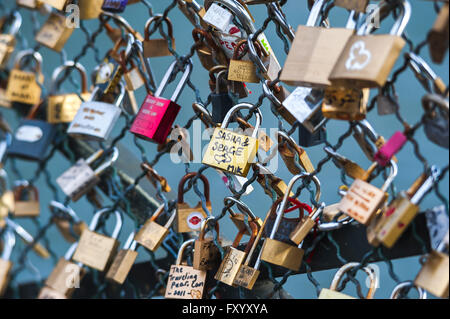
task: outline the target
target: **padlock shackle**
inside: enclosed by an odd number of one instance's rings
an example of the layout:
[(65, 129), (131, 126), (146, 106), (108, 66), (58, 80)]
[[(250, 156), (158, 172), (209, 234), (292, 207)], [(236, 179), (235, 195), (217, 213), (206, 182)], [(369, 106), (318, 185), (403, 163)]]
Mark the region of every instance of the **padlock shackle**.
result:
[[(258, 234), (259, 228), (256, 222), (252, 221), (249, 221), (249, 225), (252, 231), (249, 242), (247, 244), (244, 250), (245, 253), (249, 253), (253, 245)], [(235, 238), (231, 247), (236, 248), (238, 247), (242, 239), (244, 234), (247, 232), (247, 228), (245, 227), (240, 230)]]
[(126, 241), (123, 247), (124, 250), (128, 250), (135, 251), (137, 246), (137, 244), (136, 240), (133, 240), (136, 234), (134, 230), (133, 232), (131, 232)]
[(50, 208), (55, 208), (63, 212), (71, 217), (76, 224), (81, 223), (81, 219), (79, 217), (71, 207), (69, 206), (64, 205), (64, 204), (54, 200), (51, 200), (49, 204), (50, 210), (52, 209)]
[(34, 72), (38, 74), (38, 75), (42, 74), (42, 68), (43, 60), (42, 56), (39, 52), (35, 51), (32, 49), (27, 49), (29, 50), (24, 50), (19, 52), (16, 57), (14, 63), (14, 68), (17, 69), (21, 70), (21, 63), (24, 58), (28, 56), (31, 56), (36, 63)]
[(100, 165), (94, 172), (97, 176), (101, 174), (108, 168), (112, 166), (117, 160), (119, 156), (119, 151), (117, 147), (114, 147), (112, 150), (112, 154), (111, 154), (109, 159)]
[(195, 239), (190, 239), (186, 241), (181, 245), (177, 255), (176, 264), (177, 265), (181, 265), (181, 264), (183, 257), (184, 252), (187, 247), (191, 245), (193, 246), (195, 243)]
[(449, 101), (443, 97), (437, 94), (427, 94), (422, 97), (422, 104), (425, 111), (429, 112), (432, 108), (433, 107), (429, 105), (431, 104), (436, 104), (442, 111), (446, 113), (447, 117), (449, 117)]
[[(369, 277), (370, 281), (370, 287), (368, 292), (365, 299), (372, 299), (378, 287), (379, 278), (375, 270), (368, 265), (362, 268), (366, 273)], [(342, 279), (344, 274), (352, 269), (361, 265), (360, 263), (356, 262), (350, 262), (341, 267), (337, 272), (334, 277), (330, 287), (330, 290), (336, 291)]]
[(214, 122), (212, 118), (212, 116), (208, 110), (200, 103), (195, 102), (195, 103), (192, 104), (192, 107), (194, 111), (198, 116), (203, 123), (208, 127), (216, 127), (217, 125), (218, 124)]
[[(104, 208), (99, 211), (95, 213), (93, 217), (89, 226), (89, 230), (93, 232), (95, 232), (99, 219), (102, 215), (111, 211), (111, 208)], [(117, 239), (120, 233), (122, 226), (123, 223), (121, 214), (116, 210), (115, 209), (114, 214), (116, 218), (116, 224), (112, 233), (111, 238), (116, 239)]]
[[(212, 216), (209, 216), (202, 221), (199, 236), (199, 240), (203, 241), (205, 238), (207, 226), (208, 223), (216, 219)], [(219, 229), (219, 224), (216, 220), (215, 225), (215, 229), (217, 233), (218, 235), (219, 233), (220, 227)]]
[(401, 291), (406, 288), (414, 288), (419, 294), (419, 298), (417, 299), (427, 299), (427, 292), (423, 289), (422, 288), (415, 285), (413, 281), (407, 281), (399, 283), (395, 286), (390, 296), (390, 299), (398, 299), (399, 296)]
[(163, 19), (163, 14), (157, 14), (147, 20), (144, 30), (145, 30), (144, 36), (145, 40), (146, 41), (150, 40), (150, 35), (151, 37), (152, 33), (150, 33), (150, 28), (153, 23), (157, 23), (159, 20), (164, 19), (161, 23), (164, 22), (166, 23), (168, 30), (168, 35), (170, 39), (173, 39), (173, 26), (171, 21), (167, 16)]
[[(221, 125), (221, 128), (226, 128), (229, 124), (231, 118), (234, 114), (235, 113), (243, 109), (251, 109), (255, 106), (249, 103), (239, 103), (232, 107), (227, 113)], [(256, 137), (262, 121), (262, 114), (259, 108), (256, 111), (256, 122), (252, 136), (252, 137)]]
[(150, 219), (150, 221), (155, 222), (156, 222), (157, 218), (164, 212), (165, 206), (164, 204), (161, 204), (156, 210), (153, 214)]
[(74, 254), (78, 246), (78, 242), (76, 242), (72, 244), (66, 252), (64, 256), (64, 259), (68, 261), (71, 261)]
[(267, 3), (266, 6), (270, 15), (274, 18), (277, 23), (281, 28), (283, 32), (287, 37), (291, 43), (293, 42), (295, 37), (295, 33), (293, 29), (289, 24), (284, 14), (279, 8), (277, 4), (272, 2), (273, 3)]
[(126, 19), (125, 19), (121, 16), (120, 15), (104, 11), (100, 14), (99, 18), (100, 20), (104, 19), (104, 16), (112, 18), (116, 25), (120, 27), (128, 33), (132, 34), (135, 37), (140, 40), (143, 40), (136, 30), (133, 29)]
[[(275, 133), (275, 138), (279, 141), (283, 139), (287, 142), (288, 146), (289, 144), (293, 150), (298, 154), (299, 158), (305, 151), (304, 149), (297, 144), (293, 138), (284, 132), (282, 131), (278, 131), (278, 129)], [(280, 147), (279, 144), (278, 147)]]
[[(220, 92), (220, 81), (221, 77), (222, 77), (228, 74), (228, 70), (221, 70), (223, 71), (219, 71), (216, 77), (216, 92), (214, 93), (219, 94)], [(226, 77), (225, 80), (227, 81)]]
[(206, 200), (207, 203), (210, 203), (210, 187), (208, 179), (203, 174), (199, 174), (199, 176), (197, 172), (193, 172), (186, 174), (180, 181), (178, 187), (178, 194), (177, 203), (184, 203), (184, 194), (183, 192), (185, 183), (189, 180), (197, 176), (198, 175), (200, 180), (202, 180), (204, 187), (204, 193)]
[[(256, 65), (263, 74), (267, 74), (268, 70), (261, 58), (261, 55), (266, 52), (265, 51), (261, 49), (259, 42), (256, 42), (257, 44), (255, 48), (255, 43), (256, 39), (255, 38), (255, 34), (251, 34), (248, 38), (247, 43), (249, 53), (249, 57), (252, 62)], [(259, 54), (258, 52), (259, 49)]]
[(247, 214), (249, 218), (249, 220), (256, 221), (257, 219), (256, 215), (252, 212), (250, 208), (243, 202), (233, 197), (228, 197), (224, 198), (224, 205), (226, 206), (228, 203), (230, 201), (236, 204), (241, 212)]
[(15, 11), (11, 12), (10, 15), (11, 19), (13, 20), (10, 26), (10, 28), (8, 32), (4, 31), (5, 26), (4, 25), (0, 33), (7, 34), (11, 35), (11, 36), (15, 37), (19, 31), (23, 21), (22, 16), (16, 9)]
[(420, 78), (424, 75), (430, 80), (434, 82), (438, 77), (437, 75), (432, 69), (429, 64), (425, 62), (422, 57), (419, 56), (411, 52), (406, 52), (404, 55), (408, 62), (408, 64), (411, 68), (416, 76), (419, 80), (420, 82)]
[[(170, 100), (175, 103), (178, 99), (186, 84), (189, 79), (190, 75), (192, 71), (192, 61), (193, 60), (189, 59), (182, 77), (175, 90)], [(163, 93), (174, 70), (175, 66), (177, 66), (178, 60), (175, 60), (170, 66), (168, 70), (166, 72), (154, 96), (156, 97), (160, 97)]]
[(441, 171), (436, 165), (432, 165), (429, 169), (427, 173), (427, 177), (423, 183), (411, 197), (410, 202), (415, 205), (418, 205), (423, 198), (439, 180), (440, 177), (442, 172)]
[(80, 73), (81, 79), (81, 93), (88, 93), (87, 74), (86, 70), (83, 65), (77, 62), (76, 64), (74, 61), (67, 61), (62, 65), (60, 66), (55, 69), (52, 75), (50, 87), (50, 95), (56, 95), (56, 92), (61, 84), (61, 82), (58, 83), (58, 78), (61, 73), (66, 70), (74, 68), (75, 69)]
[(0, 260), (8, 261), (10, 258), (16, 242), (16, 238), (14, 232), (10, 227), (6, 227), (6, 228), (3, 232), (2, 240), (3, 242), (3, 250), (0, 256)]
[(313, 5), (310, 11), (306, 24), (306, 26), (313, 27), (317, 25), (325, 4), (329, 1), (327, 0), (316, 0)]
[(33, 185), (30, 184), (26, 185), (20, 185), (15, 187), (13, 192), (15, 201), (19, 201), (20, 200), (22, 196), (22, 192), (25, 190), (30, 190), (34, 196), (33, 198), (35, 201), (39, 201), (39, 196), (38, 189)]
[(398, 173), (398, 168), (397, 163), (393, 160), (391, 158), (390, 163), (390, 172), (388, 177), (383, 185), (381, 189), (385, 193), (394, 180)]
[(205, 10), (208, 10), (210, 6), (214, 3), (218, 3), (222, 5), (228, 9), (239, 21), (247, 34), (247, 36), (257, 31), (254, 25), (251, 17), (248, 12), (242, 4), (237, 1), (233, 0), (205, 0), (204, 3)]

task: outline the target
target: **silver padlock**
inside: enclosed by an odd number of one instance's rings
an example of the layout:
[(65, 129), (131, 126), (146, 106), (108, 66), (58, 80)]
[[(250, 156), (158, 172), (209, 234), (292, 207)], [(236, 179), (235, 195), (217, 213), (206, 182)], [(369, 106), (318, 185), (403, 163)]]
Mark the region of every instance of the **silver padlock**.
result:
[[(441, 96), (436, 94), (426, 94), (422, 99), (423, 107), (426, 113), (424, 116), (424, 130), (426, 135), (429, 140), (437, 145), (447, 149), (449, 149), (449, 101)], [(433, 109), (433, 105), (435, 105), (438, 107)]]
[(103, 149), (96, 152), (87, 159), (81, 159), (73, 166), (55, 180), (65, 194), (71, 198), (75, 202), (88, 192), (100, 181), (99, 177), (103, 172), (117, 161), (119, 154), (118, 148), (113, 147), (111, 156), (108, 161), (104, 162), (94, 171), (90, 166), (92, 164), (105, 154)]
[(119, 82), (120, 93), (116, 99), (114, 104), (98, 101), (96, 100), (100, 92), (99, 86), (95, 88), (91, 96), (90, 101), (82, 103), (76, 115), (68, 128), (67, 133), (72, 136), (78, 138), (90, 140), (105, 141), (109, 136), (122, 111), (120, 106), (125, 95), (125, 88), (123, 84)]

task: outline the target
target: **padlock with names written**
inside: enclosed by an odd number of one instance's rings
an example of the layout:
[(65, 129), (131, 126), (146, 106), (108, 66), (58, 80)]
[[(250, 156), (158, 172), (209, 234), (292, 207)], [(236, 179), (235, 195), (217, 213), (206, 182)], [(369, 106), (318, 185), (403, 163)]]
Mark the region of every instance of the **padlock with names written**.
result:
[(340, 87), (330, 87), (325, 89), (325, 93), (322, 108), (322, 113), (324, 117), (340, 120), (353, 121), (359, 121), (366, 118), (367, 108), (367, 104), (369, 99), (370, 89), (356, 89)]
[(9, 17), (9, 20), (12, 20), (8, 29), (5, 25), (0, 27), (0, 68), (5, 67), (10, 57), (14, 50), (16, 42), (15, 38), (19, 31), (22, 24), (22, 15), (17, 11), (13, 11)]
[(104, 150), (100, 149), (85, 160), (83, 159), (78, 160), (76, 164), (70, 168), (57, 178), (56, 182), (66, 195), (70, 197), (72, 201), (76, 202), (84, 195), (92, 189), (100, 180), (99, 176), (116, 162), (119, 156), (119, 152), (117, 148), (114, 147), (110, 152), (111, 152), (110, 158), (99, 166), (94, 170), (89, 166), (105, 155)]
[[(255, 64), (251, 61), (242, 59), (243, 55), (242, 56), (241, 50), (248, 42), (248, 40), (241, 40), (235, 47), (233, 56), (230, 61), (228, 73), (228, 81), (240, 82), (259, 83), (259, 79), (256, 73), (256, 68)], [(261, 54), (261, 48), (257, 45), (258, 54)]]
[(205, 237), (207, 231), (208, 223), (214, 222), (215, 223), (215, 231), (219, 239), (219, 223), (215, 221), (214, 217), (208, 217), (202, 221), (201, 228), (198, 239), (195, 240), (194, 249), (193, 264), (193, 268), (199, 270), (206, 271), (211, 270), (218, 266), (219, 262), (220, 254), (219, 250), (214, 241), (214, 234), (208, 238)]
[(108, 280), (114, 283), (121, 285), (124, 283), (132, 267), (136, 260), (138, 253), (135, 251), (137, 247), (137, 243), (134, 239), (136, 233), (132, 232), (125, 243), (123, 249), (120, 250), (114, 258), (108, 271), (105, 277)]

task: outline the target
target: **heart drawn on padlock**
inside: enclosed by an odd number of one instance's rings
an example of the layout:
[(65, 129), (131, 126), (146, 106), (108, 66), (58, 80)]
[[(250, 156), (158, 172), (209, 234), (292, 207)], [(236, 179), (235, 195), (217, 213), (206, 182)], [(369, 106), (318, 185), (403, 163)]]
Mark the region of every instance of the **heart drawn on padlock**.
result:
[(350, 50), (349, 57), (346, 62), (345, 65), (348, 70), (361, 70), (365, 68), (369, 63), (371, 59), (371, 52), (366, 49), (364, 41), (356, 41), (352, 46)]
[(199, 212), (194, 212), (190, 214), (189, 214), (186, 220), (189, 227), (190, 228), (194, 230), (200, 229), (201, 225), (201, 224), (204, 219), (203, 215)]

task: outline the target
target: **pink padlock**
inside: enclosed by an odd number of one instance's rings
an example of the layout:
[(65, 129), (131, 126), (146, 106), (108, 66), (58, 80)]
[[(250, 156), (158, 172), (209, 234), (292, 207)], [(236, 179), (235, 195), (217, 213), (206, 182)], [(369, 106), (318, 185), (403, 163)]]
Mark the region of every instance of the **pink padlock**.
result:
[(181, 108), (176, 102), (188, 80), (192, 69), (192, 61), (189, 60), (180, 82), (177, 86), (170, 100), (161, 97), (172, 75), (174, 69), (177, 64), (177, 60), (173, 62), (167, 71), (157, 90), (154, 95), (148, 94), (137, 115), (131, 127), (130, 131), (138, 137), (143, 139), (161, 144), (165, 143), (174, 121)]
[(378, 151), (375, 155), (374, 159), (379, 165), (383, 167), (389, 164), (393, 156), (399, 151), (400, 151), (407, 141), (407, 138), (403, 132), (397, 131), (391, 137)]

